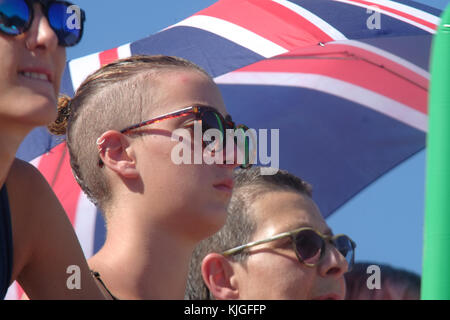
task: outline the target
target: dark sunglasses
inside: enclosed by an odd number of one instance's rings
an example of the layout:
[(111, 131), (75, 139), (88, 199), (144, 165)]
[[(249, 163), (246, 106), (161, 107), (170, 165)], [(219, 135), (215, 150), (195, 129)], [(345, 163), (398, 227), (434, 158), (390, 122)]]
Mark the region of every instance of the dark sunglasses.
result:
[[(251, 145), (249, 136), (246, 134), (248, 129), (245, 125), (240, 125), (236, 126), (229, 115), (224, 118), (215, 108), (207, 106), (190, 106), (177, 111), (171, 112), (134, 125), (128, 127), (120, 131), (120, 132), (124, 134), (141, 127), (169, 119), (186, 116), (191, 114), (195, 115), (195, 120), (201, 120), (202, 124), (202, 135), (204, 135), (207, 130), (212, 129), (220, 130), (223, 148), (226, 149), (226, 141), (227, 129), (233, 129), (235, 134), (234, 137), (236, 144), (240, 138), (243, 142), (243, 148), (245, 153), (244, 158), (244, 163), (240, 165), (243, 168), (248, 168), (252, 166), (252, 162), (250, 161)], [(204, 148), (217, 141), (206, 141), (202, 141)]]
[[(53, 30), (58, 38), (58, 45), (68, 47), (76, 45), (82, 39), (85, 17), (85, 12), (80, 9), (76, 10), (72, 3), (64, 1), (40, 0), (0, 0), (0, 30), (3, 34), (14, 36), (19, 35), (25, 32), (31, 27), (34, 17), (34, 3), (40, 3), (44, 14)], [(82, 16), (73, 16), (78, 13)]]
[(266, 243), (287, 237), (291, 238), (294, 250), (299, 261), (309, 267), (313, 267), (317, 265), (324, 255), (326, 248), (326, 243), (328, 242), (334, 245), (337, 249), (345, 258), (348, 264), (348, 270), (350, 271), (354, 263), (354, 259), (356, 243), (346, 235), (342, 234), (332, 236), (328, 235), (324, 235), (314, 229), (307, 227), (303, 227), (295, 230), (278, 234), (266, 239), (253, 242), (227, 250), (222, 253), (225, 256), (231, 256), (241, 252), (246, 249), (257, 245)]

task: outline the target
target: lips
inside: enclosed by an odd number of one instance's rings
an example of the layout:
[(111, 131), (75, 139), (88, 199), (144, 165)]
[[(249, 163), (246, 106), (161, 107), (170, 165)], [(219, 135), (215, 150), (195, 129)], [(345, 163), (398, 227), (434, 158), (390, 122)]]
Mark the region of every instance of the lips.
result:
[(342, 300), (341, 296), (337, 294), (333, 293), (329, 294), (328, 294), (313, 298), (312, 300)]
[(18, 72), (20, 75), (30, 79), (42, 81), (46, 81), (47, 82), (52, 83), (52, 74), (48, 69), (40, 68), (26, 68), (19, 70), (19, 72)]
[(233, 188), (234, 183), (233, 179), (225, 179), (213, 185), (213, 187), (219, 190), (229, 192), (231, 193)]

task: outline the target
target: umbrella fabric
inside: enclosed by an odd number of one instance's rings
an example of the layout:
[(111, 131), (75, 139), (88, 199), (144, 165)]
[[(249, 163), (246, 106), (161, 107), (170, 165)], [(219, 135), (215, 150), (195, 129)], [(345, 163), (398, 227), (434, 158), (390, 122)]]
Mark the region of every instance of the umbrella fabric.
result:
[(280, 166), (304, 178), (314, 186), (313, 196), (321, 208), (322, 214), (326, 217), (371, 182), (398, 164), (424, 148), (427, 125), (427, 98), (428, 72), (400, 58), (356, 41), (330, 42), (325, 47), (318, 46), (303, 48), (275, 58), (265, 60), (216, 78), (216, 82), (220, 85), (230, 112), (252, 128), (280, 128)]
[[(310, 180), (315, 186), (315, 193), (324, 215), (328, 215), (372, 181), (385, 172), (424, 147), (426, 108), (423, 103), (427, 91), (429, 50), (431, 38), (439, 21), (440, 10), (410, 1), (358, 0), (295, 0), (221, 0), (210, 7), (150, 37), (109, 50), (69, 61), (62, 82), (62, 92), (71, 95), (87, 75), (108, 62), (135, 54), (163, 54), (180, 56), (195, 62), (211, 74), (221, 86), (229, 110), (237, 121), (247, 122), (254, 128), (280, 128), (280, 166)], [(34, 164), (48, 180), (64, 207), (77, 233), (86, 256), (89, 257), (102, 246), (105, 234), (104, 224), (100, 214), (81, 191), (72, 175), (63, 138), (50, 136), (45, 128), (37, 128), (25, 140), (18, 152), (19, 157)], [(414, 88), (414, 96), (375, 84), (377, 79), (362, 76), (352, 65), (356, 62), (368, 72), (375, 70), (381, 78), (391, 71), (381, 70), (373, 64), (385, 63), (398, 75), (392, 76), (401, 88)], [(371, 28), (369, 22), (377, 18), (373, 5), (380, 13), (381, 28)], [(14, 298), (20, 293), (14, 285), (7, 297)], [(358, 95), (362, 92), (375, 102), (365, 103)], [(310, 59), (326, 53), (327, 60)], [(405, 111), (413, 121), (402, 121)], [(278, 75), (271, 80), (266, 76), (270, 73)], [(394, 110), (387, 106), (387, 102), (392, 103)], [(262, 77), (255, 81), (256, 72)], [(415, 83), (400, 79), (403, 76)], [(360, 62), (357, 57), (368, 60)], [(320, 138), (322, 133), (328, 140)], [(348, 71), (344, 64), (349, 63)], [(355, 159), (360, 162), (356, 167)]]

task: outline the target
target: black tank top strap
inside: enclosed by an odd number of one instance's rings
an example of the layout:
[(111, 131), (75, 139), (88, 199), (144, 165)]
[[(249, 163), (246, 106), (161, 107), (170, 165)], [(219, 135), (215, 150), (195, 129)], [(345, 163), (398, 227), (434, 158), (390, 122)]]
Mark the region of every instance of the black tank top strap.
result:
[(4, 299), (10, 283), (12, 274), (13, 253), (12, 234), (12, 230), (10, 209), (8, 196), (6, 188), (6, 183), (1, 187), (0, 194), (0, 299)]
[(102, 280), (99, 273), (95, 271), (91, 270), (91, 273), (103, 287), (112, 298), (114, 300), (120, 300), (117, 298), (111, 293)]

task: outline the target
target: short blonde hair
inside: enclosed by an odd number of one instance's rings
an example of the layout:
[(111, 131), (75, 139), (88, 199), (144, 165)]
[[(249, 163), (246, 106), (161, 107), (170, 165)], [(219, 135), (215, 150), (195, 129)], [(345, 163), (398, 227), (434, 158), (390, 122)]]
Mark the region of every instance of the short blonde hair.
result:
[(75, 177), (82, 189), (93, 202), (102, 209), (111, 198), (110, 188), (105, 175), (98, 165), (99, 159), (96, 141), (100, 135), (109, 130), (120, 130), (130, 125), (144, 121), (145, 112), (148, 112), (148, 106), (152, 107), (151, 94), (152, 86), (151, 81), (156, 73), (176, 69), (185, 69), (197, 71), (212, 79), (205, 71), (190, 61), (177, 57), (158, 55), (152, 56), (139, 55), (119, 60), (102, 67), (87, 78), (80, 86), (72, 99), (66, 96), (60, 97), (58, 108), (58, 119), (48, 127), (51, 133), (58, 135), (66, 134), (66, 140), (70, 156), (70, 163)]

